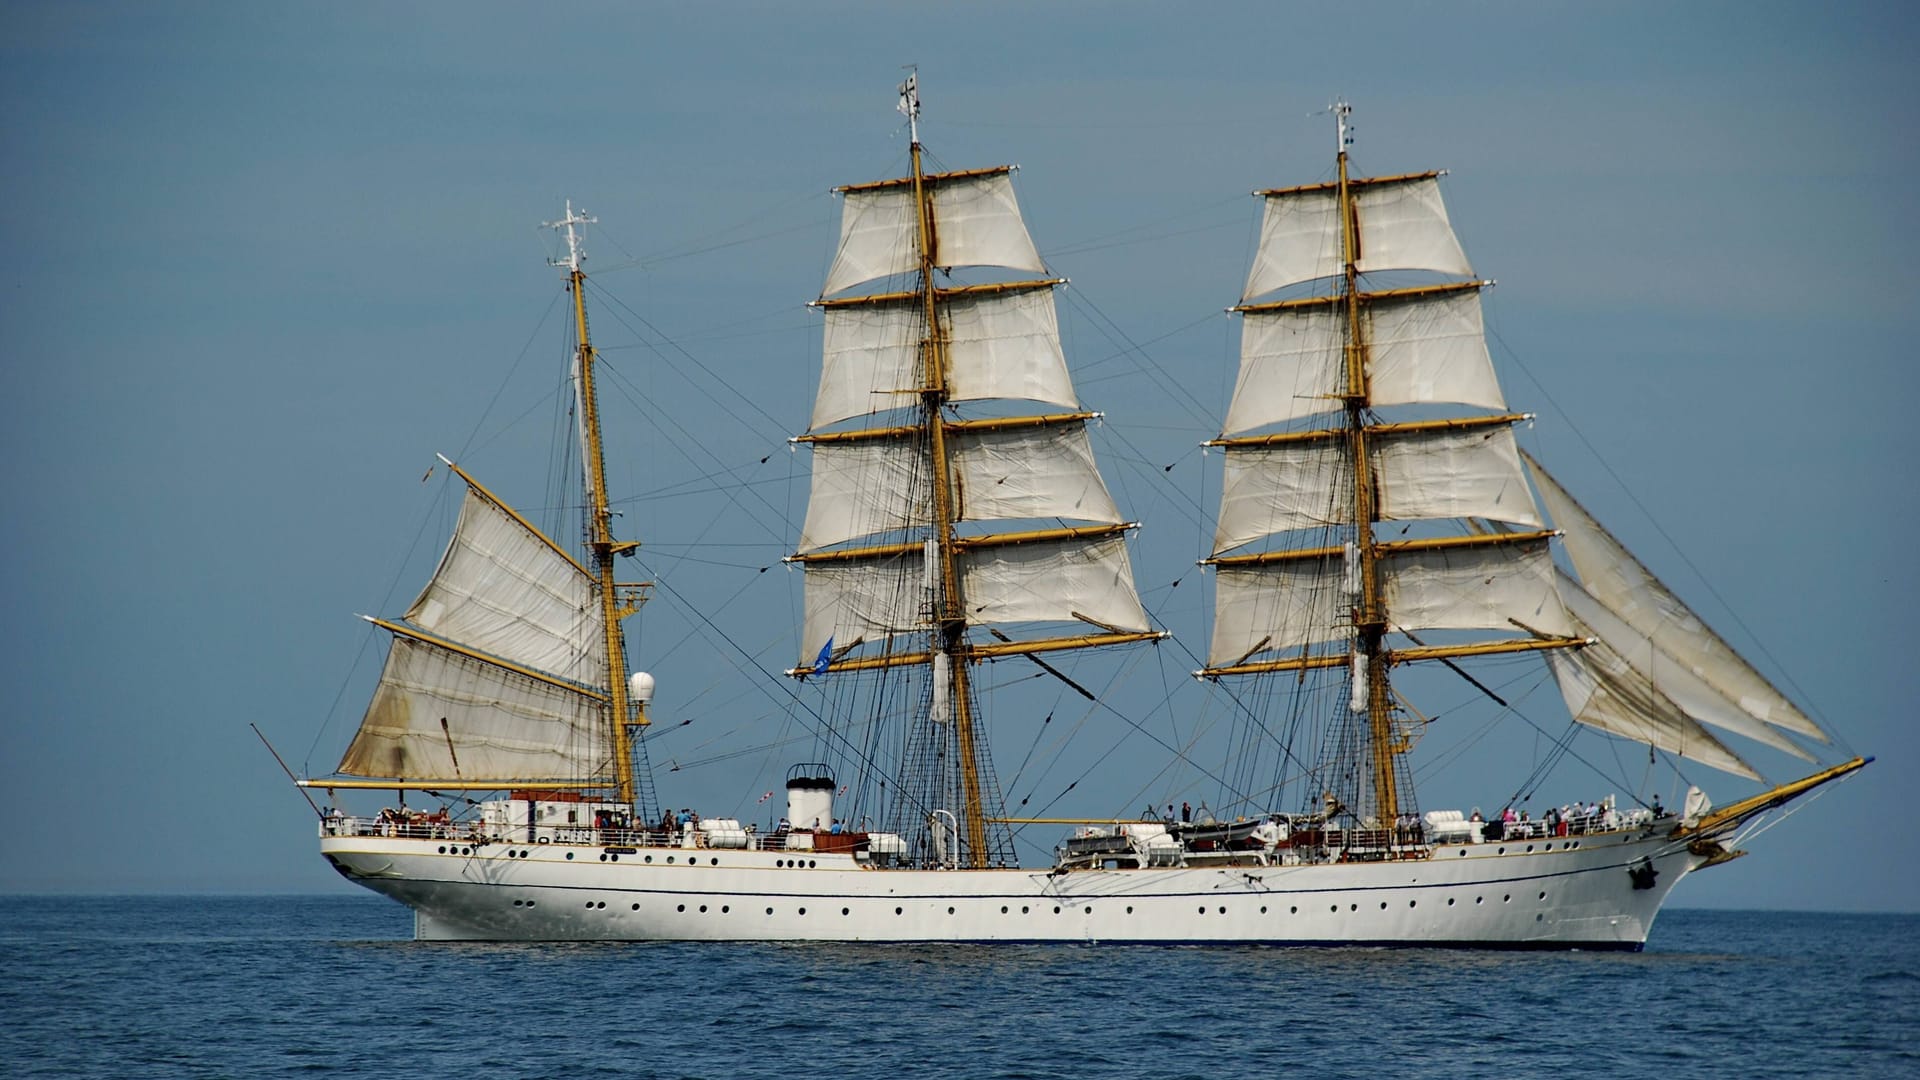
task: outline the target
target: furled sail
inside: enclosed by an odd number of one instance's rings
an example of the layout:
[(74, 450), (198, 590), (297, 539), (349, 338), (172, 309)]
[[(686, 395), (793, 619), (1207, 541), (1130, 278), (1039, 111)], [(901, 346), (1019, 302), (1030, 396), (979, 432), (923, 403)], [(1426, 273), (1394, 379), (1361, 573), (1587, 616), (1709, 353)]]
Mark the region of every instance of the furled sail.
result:
[(454, 534), (430, 581), (406, 612), (405, 627), (425, 632), (420, 639), (397, 632), (374, 698), (339, 770), (354, 775), (424, 779), (522, 779), (590, 776), (608, 751), (592, 738), (604, 725), (607, 661), (597, 584), (580, 566), (514, 514), (470, 484)]
[[(1434, 172), (1409, 176), (1354, 180), (1349, 185), (1362, 238), (1355, 262), (1361, 273), (1390, 269), (1422, 269), (1463, 276), (1473, 273), (1452, 230)], [(1259, 245), (1242, 297), (1249, 299), (1293, 284), (1340, 274), (1343, 269), (1338, 184), (1322, 184), (1265, 193), (1265, 208)]]
[[(1369, 401), (1377, 406), (1451, 402), (1500, 410), (1506, 407), (1485, 342), (1478, 282), (1455, 288), (1361, 295), (1360, 312), (1371, 355), (1368, 365)], [(1345, 363), (1346, 318), (1335, 298), (1244, 310), (1240, 371), (1223, 428), (1228, 433), (1242, 432), (1340, 408), (1347, 383)]]
[[(1020, 216), (1008, 167), (969, 172), (927, 175), (922, 181), (932, 206), (935, 250), (929, 253), (931, 264), (940, 268), (987, 265), (1040, 272), (1044, 267)], [(830, 295), (865, 281), (916, 271), (920, 265), (916, 193), (911, 178), (843, 188), (844, 202), (840, 242), (822, 293)]]
[(1564, 532), (1565, 550), (1586, 590), (1620, 620), (1652, 644), (1653, 648), (1696, 676), (1748, 714), (1767, 724), (1826, 742), (1829, 737), (1744, 660), (1609, 533), (1530, 456), (1526, 459), (1554, 524)]

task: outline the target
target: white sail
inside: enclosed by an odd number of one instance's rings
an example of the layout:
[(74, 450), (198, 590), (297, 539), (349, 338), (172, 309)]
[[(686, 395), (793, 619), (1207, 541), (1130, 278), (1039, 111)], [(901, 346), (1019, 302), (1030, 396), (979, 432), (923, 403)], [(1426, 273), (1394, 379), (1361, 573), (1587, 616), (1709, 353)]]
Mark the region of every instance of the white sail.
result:
[[(1376, 565), (1389, 626), (1397, 630), (1482, 629), (1572, 637), (1575, 629), (1562, 607), (1554, 584), (1552, 563), (1544, 542), (1391, 552)], [(1332, 557), (1319, 560), (1287, 560), (1263, 565), (1219, 567), (1216, 583), (1216, 618), (1209, 664), (1229, 663), (1253, 651), (1285, 650), (1309, 644), (1346, 639), (1353, 625), (1346, 561)]]
[(1744, 736), (1809, 761), (1814, 757), (1773, 728), (1751, 716), (1680, 663), (1663, 653), (1653, 642), (1628, 625), (1563, 570), (1556, 570), (1562, 601), (1585, 635), (1598, 638), (1632, 670), (1616, 675), (1623, 680), (1631, 678), (1644, 686), (1637, 692), (1640, 698), (1662, 697), (1695, 720)]
[(831, 641), (844, 648), (862, 640), (874, 646), (895, 635), (929, 626), (928, 597), (924, 569), (927, 564), (919, 553), (888, 558), (830, 563), (809, 563), (804, 566), (804, 608), (800, 661), (811, 666), (822, 646)]
[[(984, 174), (929, 176), (923, 180), (933, 207), (935, 249), (930, 260), (937, 267), (992, 266), (1039, 272), (1045, 268), (1021, 218), (1008, 170), (995, 170)], [(918, 270), (920, 263), (915, 191), (912, 183), (898, 182), (851, 190), (845, 192), (840, 243), (822, 290), (826, 296), (863, 282)]]
[(1336, 558), (1330, 562), (1290, 561), (1255, 567), (1221, 566), (1215, 575), (1216, 606), (1208, 658), (1209, 666), (1228, 665), (1256, 652), (1293, 649), (1309, 643), (1345, 639), (1351, 628), (1351, 602), (1345, 590), (1342, 562)]
[(1001, 521), (1056, 518), (1116, 525), (1123, 520), (1096, 467), (1084, 421), (1011, 429), (958, 432), (948, 443), (955, 465), (958, 520)]
[(1759, 776), (1750, 766), (1642, 678), (1617, 654), (1603, 643), (1576, 650), (1550, 650), (1544, 654), (1572, 717), (1579, 723), (1734, 774), (1757, 780)]
[[(1539, 528), (1542, 523), (1525, 478), (1511, 427), (1423, 430), (1379, 435), (1370, 440), (1379, 521), (1477, 517)], [(1271, 533), (1346, 523), (1353, 521), (1351, 452), (1345, 438), (1332, 438), (1267, 446), (1227, 448), (1220, 514), (1213, 546), (1215, 555)]]
[(1390, 624), (1400, 630), (1449, 629), (1486, 629), (1527, 632), (1561, 637), (1574, 636), (1575, 629), (1560, 602), (1548, 547), (1544, 542), (1397, 552), (1382, 561), (1382, 595)]
[(813, 444), (811, 490), (797, 551), (812, 552), (856, 538), (925, 524), (930, 521), (930, 456), (911, 440), (903, 438), (846, 443), (821, 443)]
[[(1051, 287), (948, 297), (942, 303), (948, 334), (947, 356), (949, 400), (1020, 399), (1074, 407), (1076, 400), (1061, 347)], [(823, 373), (810, 425), (816, 430), (852, 417), (916, 404), (925, 379), (921, 369), (920, 343), (924, 335), (924, 312), (917, 300), (832, 307), (826, 310)]]
[[(1350, 188), (1359, 225), (1357, 268), (1362, 273), (1390, 269), (1421, 269), (1466, 276), (1473, 273), (1453, 232), (1435, 177), (1418, 176), (1409, 178), (1356, 181)], [(1270, 194), (1266, 198), (1260, 241), (1242, 297), (1250, 298), (1305, 281), (1343, 274), (1342, 234), (1337, 184)]]
[(1554, 524), (1564, 532), (1565, 549), (1585, 589), (1657, 648), (1752, 716), (1774, 726), (1826, 742), (1829, 737), (1744, 660), (1575, 501), (1543, 468), (1529, 456), (1527, 460)]
[(512, 662), (595, 687), (605, 687), (607, 666), (601, 611), (594, 580), (517, 519), (469, 487), (455, 531), (429, 583), (406, 612), (407, 621), (435, 635)]
[[(1371, 352), (1368, 368), (1369, 401), (1376, 406), (1447, 402), (1504, 410), (1506, 404), (1486, 348), (1478, 290), (1362, 300)], [(1345, 315), (1336, 305), (1316, 305), (1244, 313), (1241, 366), (1224, 426), (1226, 433), (1242, 432), (1340, 408), (1345, 386)]]
[(440, 780), (578, 778), (604, 773), (608, 758), (604, 703), (582, 693), (556, 686), (407, 637), (396, 636), (371, 704), (338, 769), (349, 775)]
[[(988, 546), (962, 552), (958, 557), (960, 588), (970, 625), (1087, 620), (1128, 631), (1147, 631), (1148, 622), (1134, 586), (1128, 556), (1121, 537), (1100, 540), (1072, 539)], [(891, 636), (925, 629), (929, 625), (923, 556), (916, 554), (805, 565), (805, 617), (802, 633), (802, 659), (810, 663), (829, 638), (842, 646), (861, 638), (871, 645)]]
[(1094, 623), (1125, 631), (1146, 632), (1150, 626), (1137, 594), (1123, 537), (1116, 536), (1094, 542), (1078, 539), (990, 547), (966, 552), (961, 561), (963, 595), (969, 623), (981, 624), (1076, 620), (1082, 616)]
[[(990, 521), (1057, 518), (1116, 524), (1122, 520), (1095, 466), (1084, 422), (1013, 429), (956, 432), (947, 445), (956, 480), (957, 520)], [(930, 524), (930, 458), (924, 446), (906, 437), (847, 443), (816, 443), (813, 450), (812, 487), (798, 551), (812, 552), (863, 536)]]

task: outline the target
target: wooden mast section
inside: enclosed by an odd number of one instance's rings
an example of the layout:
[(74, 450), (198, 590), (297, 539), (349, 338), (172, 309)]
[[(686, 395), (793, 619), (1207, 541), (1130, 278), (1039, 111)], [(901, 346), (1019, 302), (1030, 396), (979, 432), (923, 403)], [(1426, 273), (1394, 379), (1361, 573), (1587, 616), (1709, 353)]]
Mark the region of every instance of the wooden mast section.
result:
[(614, 558), (630, 554), (640, 546), (635, 541), (614, 541), (610, 526), (611, 513), (606, 489), (604, 454), (599, 421), (594, 366), (597, 356), (591, 344), (584, 298), (583, 258), (577, 227), (598, 220), (576, 212), (568, 201), (566, 217), (547, 226), (565, 232), (568, 250), (565, 260), (553, 263), (568, 269), (568, 287), (573, 297), (577, 336), (576, 368), (578, 383), (579, 421), (587, 482), (589, 547), (593, 555), (593, 574), (597, 580), (608, 672), (608, 713), (614, 761), (614, 776), (618, 799), (632, 808), (636, 798), (629, 726), (647, 723), (645, 716), (633, 717), (628, 698), (628, 682), (622, 619), (638, 608), (636, 603), (623, 599), (614, 578)]
[(1350, 105), (1343, 101), (1334, 105), (1338, 142), (1338, 211), (1342, 229), (1343, 297), (1346, 327), (1345, 360), (1346, 385), (1343, 399), (1352, 456), (1355, 555), (1359, 561), (1361, 594), (1355, 612), (1355, 698), (1365, 703), (1377, 820), (1384, 824), (1400, 816), (1399, 795), (1394, 758), (1402, 748), (1394, 742), (1383, 643), (1388, 619), (1380, 596), (1379, 555), (1372, 532), (1376, 502), (1372, 483), (1367, 416), (1370, 400), (1367, 376), (1370, 357), (1361, 310), (1357, 263), (1360, 257), (1359, 223), (1349, 183), (1348, 161)]
[[(924, 317), (924, 333), (919, 346), (926, 380), (920, 392), (923, 430), (930, 451), (932, 478), (932, 548), (936, 559), (933, 646), (928, 654), (934, 702), (947, 697), (960, 765), (968, 866), (981, 869), (987, 866), (986, 813), (982, 794), (968, 666), (967, 621), (959, 587), (958, 550), (954, 526), (955, 506), (942, 411), (950, 395), (947, 374), (946, 338), (934, 282), (937, 242), (932, 202), (925, 180), (918, 128), (919, 102), (916, 77), (912, 76), (902, 85), (901, 109), (909, 118), (912, 181), (916, 207), (918, 258), (918, 300)], [(950, 681), (950, 693), (938, 685), (943, 676)]]

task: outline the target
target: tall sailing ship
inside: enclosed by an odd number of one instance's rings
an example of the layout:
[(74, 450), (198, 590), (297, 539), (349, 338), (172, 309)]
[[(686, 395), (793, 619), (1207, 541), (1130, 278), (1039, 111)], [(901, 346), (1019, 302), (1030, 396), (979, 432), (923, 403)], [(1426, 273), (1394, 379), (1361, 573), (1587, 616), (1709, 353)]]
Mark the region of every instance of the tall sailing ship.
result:
[[(653, 678), (629, 671), (621, 625), (646, 595), (615, 572), (637, 545), (612, 533), (576, 212), (559, 221), (578, 337), (572, 363), (586, 508), (583, 553), (571, 552), (450, 461), (467, 490), (453, 538), (427, 587), (398, 620), (379, 687), (337, 772), (306, 787), (434, 792), (443, 809), (321, 816), (321, 852), (345, 877), (413, 908), (418, 938), (1257, 943), (1640, 948), (1665, 897), (1684, 874), (1737, 856), (1736, 840), (1768, 810), (1866, 764), (1854, 759), (1715, 810), (1697, 793), (1675, 810), (1602, 801), (1522, 822), (1419, 810), (1408, 761), (1422, 717), (1392, 684), (1400, 668), (1494, 656), (1534, 653), (1548, 664), (1577, 723), (1750, 779), (1758, 773), (1703, 723), (1809, 759), (1800, 741), (1827, 737), (1661, 584), (1519, 448), (1481, 333), (1479, 290), (1447, 220), (1435, 174), (1348, 177), (1346, 106), (1338, 106), (1338, 180), (1266, 192), (1260, 247), (1242, 299), (1242, 369), (1218, 440), (1226, 465), (1214, 544), (1217, 608), (1204, 678), (1253, 713), (1262, 733), (1285, 732), (1283, 779), (1224, 818), (1168, 813), (1080, 822), (1044, 866), (1020, 866), (987, 739), (979, 665), (1019, 657), (1089, 694), (1053, 664), (1078, 650), (1148, 648), (1159, 638), (1133, 584), (1125, 519), (1097, 469), (1056, 328), (1055, 289), (1018, 210), (1009, 167), (931, 172), (923, 167), (916, 77), (900, 88), (912, 136), (910, 176), (844, 187), (841, 238), (819, 301), (825, 322), (822, 376), (810, 423), (811, 497), (795, 554), (806, 584), (797, 678), (813, 680), (867, 725), (832, 728), (848, 783), (822, 762), (793, 766), (779, 824), (657, 814), (643, 743)], [(1418, 270), (1446, 280), (1376, 289), (1369, 274)]]

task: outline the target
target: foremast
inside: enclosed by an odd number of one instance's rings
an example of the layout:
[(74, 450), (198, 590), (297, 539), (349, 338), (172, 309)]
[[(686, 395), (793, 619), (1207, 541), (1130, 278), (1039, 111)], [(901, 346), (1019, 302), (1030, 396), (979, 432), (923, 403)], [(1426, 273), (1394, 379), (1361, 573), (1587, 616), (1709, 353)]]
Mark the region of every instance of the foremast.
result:
[(564, 233), (568, 253), (552, 264), (567, 271), (576, 324), (575, 379), (587, 507), (587, 540), (596, 581), (608, 675), (609, 734), (613, 751), (614, 779), (618, 800), (631, 807), (637, 802), (632, 757), (633, 730), (649, 722), (643, 711), (636, 712), (630, 701), (622, 620), (636, 611), (643, 598), (642, 587), (615, 581), (615, 558), (632, 554), (639, 546), (638, 541), (618, 541), (613, 538), (595, 379), (596, 352), (592, 347), (584, 298), (584, 259), (578, 227), (598, 220), (576, 212), (568, 201), (564, 218), (547, 226)]
[[(959, 864), (980, 869), (1013, 853), (988, 835), (999, 808), (969, 668), (988, 659), (1156, 639), (1134, 592), (1121, 537), (1136, 525), (1121, 519), (1093, 465), (1084, 427), (1096, 414), (1078, 409), (1060, 350), (1051, 294), (1060, 278), (942, 286), (939, 275), (959, 264), (1044, 271), (1013, 200), (1008, 167), (928, 173), (918, 132), (917, 75), (900, 85), (900, 109), (910, 124), (910, 176), (837, 189), (847, 201), (840, 248), (823, 293), (832, 294), (873, 278), (911, 274), (910, 289), (818, 300), (828, 319), (826, 357), (811, 432), (794, 440), (813, 445), (813, 487), (796, 561), (808, 571), (808, 615), (798, 676), (918, 667), (928, 674), (931, 728), (950, 731), (959, 773)], [(1074, 411), (972, 419), (949, 415), (961, 402), (1008, 397), (1058, 404)], [(1016, 641), (994, 623), (1075, 620), (1103, 631)], [(1094, 524), (963, 534), (960, 523), (1034, 519), (1081, 519)], [(913, 402), (905, 423), (854, 430), (818, 431), (842, 420), (894, 409), (905, 400)], [(905, 538), (845, 547), (843, 540), (905, 532)], [(895, 649), (891, 638), (924, 634), (925, 648)], [(929, 797), (917, 809), (932, 816), (944, 808)], [(983, 626), (998, 640), (975, 642), (969, 634)], [(956, 346), (956, 320), (968, 328)]]
[[(1361, 726), (1358, 753), (1337, 749), (1331, 771), (1359, 775), (1337, 803), (1357, 819), (1389, 824), (1414, 807), (1406, 755), (1415, 740), (1398, 725), (1389, 669), (1412, 661), (1579, 646), (1552, 592), (1544, 529), (1381, 541), (1374, 528), (1380, 520), (1479, 517), (1524, 525), (1542, 525), (1523, 481), (1510, 429), (1523, 413), (1382, 423), (1376, 406), (1452, 402), (1505, 410), (1481, 337), (1477, 292), (1492, 282), (1472, 281), (1370, 291), (1361, 277), (1367, 270), (1410, 268), (1469, 275), (1434, 186), (1437, 172), (1377, 178), (1349, 176), (1350, 105), (1336, 103), (1337, 175), (1333, 183), (1255, 192), (1268, 202), (1260, 250), (1238, 311), (1245, 317), (1242, 370), (1223, 436), (1208, 443), (1227, 449), (1228, 473), (1212, 563), (1220, 572), (1215, 637), (1203, 678), (1348, 667), (1351, 713)], [(1341, 524), (1347, 527), (1345, 542), (1232, 556), (1224, 552), (1265, 536)], [(1522, 630), (1527, 638), (1425, 647), (1412, 632), (1428, 628)], [(1337, 402), (1339, 425), (1263, 436), (1234, 434), (1323, 412)], [(1255, 295), (1325, 277), (1335, 279), (1335, 294), (1253, 303)], [(1523, 581), (1487, 604), (1466, 598), (1481, 570)], [(1385, 394), (1375, 394), (1377, 326), (1396, 355)], [(1482, 489), (1435, 496), (1430, 490), (1464, 472)], [(1326, 479), (1334, 483), (1322, 506), (1305, 491)], [(1313, 643), (1343, 637), (1346, 650), (1315, 652)], [(1404, 491), (1390, 500), (1382, 481), (1401, 482)], [(1455, 339), (1450, 353), (1431, 344), (1435, 337)], [(1308, 344), (1276, 344), (1287, 335)], [(1395, 632), (1412, 644), (1391, 645)], [(1392, 611), (1394, 596), (1409, 610)]]

